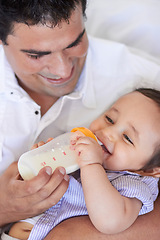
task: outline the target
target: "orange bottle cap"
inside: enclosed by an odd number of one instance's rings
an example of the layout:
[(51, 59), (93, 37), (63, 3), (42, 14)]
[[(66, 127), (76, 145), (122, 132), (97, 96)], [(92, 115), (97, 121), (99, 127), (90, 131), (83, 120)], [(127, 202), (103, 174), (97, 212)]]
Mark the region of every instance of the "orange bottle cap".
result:
[(97, 141), (97, 140), (96, 136), (92, 133), (93, 132), (88, 129), (89, 128), (81, 127), (77, 127), (75, 128), (74, 128), (70, 131), (72, 132), (81, 131), (85, 136), (90, 137)]

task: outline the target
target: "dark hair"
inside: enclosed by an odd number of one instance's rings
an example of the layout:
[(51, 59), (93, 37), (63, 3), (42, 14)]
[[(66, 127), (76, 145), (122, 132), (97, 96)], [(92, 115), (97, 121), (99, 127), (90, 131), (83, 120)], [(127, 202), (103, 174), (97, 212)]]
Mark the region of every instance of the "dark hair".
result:
[[(156, 146), (155, 150), (151, 158), (147, 164), (140, 170), (142, 170), (147, 172), (148, 171), (153, 170), (153, 168), (158, 167), (160, 167), (160, 144), (159, 142), (158, 146)], [(153, 100), (159, 109), (160, 111), (160, 91), (155, 89), (147, 88), (139, 88), (134, 91), (136, 91)]]
[(13, 29), (14, 23), (23, 23), (29, 25), (35, 25), (40, 23), (44, 25), (47, 25), (47, 23), (51, 24), (51, 27), (54, 27), (59, 24), (63, 21), (65, 21), (69, 23), (69, 19), (71, 15), (76, 8), (78, 6), (82, 6), (82, 11), (84, 18), (85, 16), (86, 4), (86, 0), (0, 0), (0, 38), (4, 44), (7, 44), (6, 40), (8, 35), (12, 33)]
[(135, 91), (139, 92), (147, 97), (151, 99), (156, 103), (159, 108), (160, 108), (160, 91), (155, 89), (149, 88), (139, 88), (135, 90)]

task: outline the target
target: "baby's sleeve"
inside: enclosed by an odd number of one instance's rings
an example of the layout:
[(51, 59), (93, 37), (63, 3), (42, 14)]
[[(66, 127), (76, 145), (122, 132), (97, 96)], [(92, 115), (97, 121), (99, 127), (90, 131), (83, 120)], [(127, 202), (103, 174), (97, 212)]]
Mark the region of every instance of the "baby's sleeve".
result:
[(127, 175), (122, 175), (119, 177), (111, 181), (112, 185), (116, 188), (121, 195), (127, 197), (131, 198), (135, 198), (139, 199), (142, 203), (142, 207), (139, 213), (139, 215), (145, 214), (153, 210), (154, 206), (154, 202), (156, 199), (158, 195), (158, 178), (156, 178), (145, 176), (145, 177), (138, 175), (131, 175), (125, 174)]

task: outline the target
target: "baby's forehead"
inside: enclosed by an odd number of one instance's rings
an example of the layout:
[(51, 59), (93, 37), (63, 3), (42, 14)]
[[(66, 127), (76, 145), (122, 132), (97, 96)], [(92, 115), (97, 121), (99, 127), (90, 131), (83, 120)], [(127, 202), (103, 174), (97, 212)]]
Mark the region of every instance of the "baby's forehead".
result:
[(109, 109), (108, 111), (111, 112), (126, 116), (130, 117), (136, 120), (136, 119), (139, 120), (147, 121), (152, 122), (150, 123), (156, 122), (160, 123), (160, 108), (155, 101), (139, 92), (132, 92), (130, 93), (125, 95), (121, 97), (116, 101), (113, 104)]
[(141, 93), (137, 91), (132, 91), (134, 92), (130, 92), (123, 95), (117, 99), (114, 103), (115, 104), (117, 102), (121, 101), (123, 99), (128, 99), (128, 101), (130, 101), (137, 98), (137, 97), (140, 98), (144, 98), (145, 96)]
[(120, 105), (125, 106), (130, 105), (134, 107), (135, 105), (135, 107), (139, 106), (140, 107), (144, 105), (142, 104), (147, 105), (156, 105), (156, 104), (152, 99), (137, 91), (136, 91), (129, 93), (122, 96), (113, 103), (112, 107), (114, 106), (118, 106)]

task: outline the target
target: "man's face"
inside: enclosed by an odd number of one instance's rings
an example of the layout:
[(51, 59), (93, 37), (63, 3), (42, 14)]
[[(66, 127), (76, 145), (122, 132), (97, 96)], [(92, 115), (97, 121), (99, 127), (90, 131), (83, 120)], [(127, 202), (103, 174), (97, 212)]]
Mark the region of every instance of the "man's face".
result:
[(20, 23), (16, 23), (14, 26), (14, 30), (13, 34), (8, 36), (7, 41), (8, 45), (4, 45), (4, 50), (7, 58), (18, 79), (20, 85), (30, 94), (39, 93), (41, 94), (58, 98), (73, 91), (81, 73), (87, 52), (88, 46), (88, 41), (84, 26), (83, 15), (80, 7), (75, 10), (71, 16), (69, 23), (63, 22), (58, 26), (52, 28), (49, 23), (47, 27), (46, 25), (38, 25), (30, 26)]

